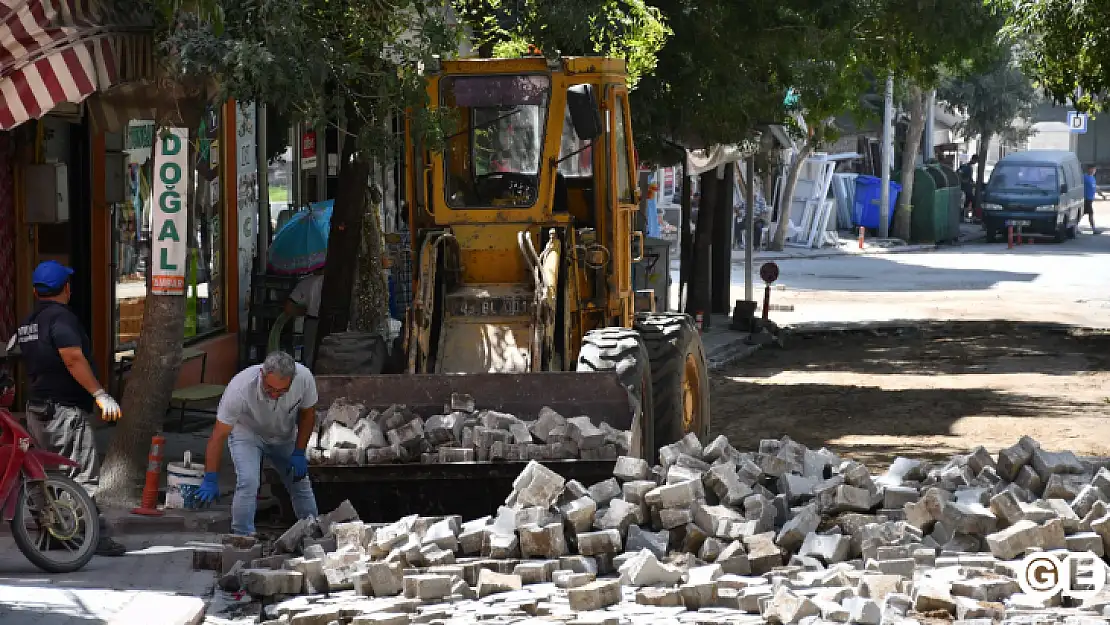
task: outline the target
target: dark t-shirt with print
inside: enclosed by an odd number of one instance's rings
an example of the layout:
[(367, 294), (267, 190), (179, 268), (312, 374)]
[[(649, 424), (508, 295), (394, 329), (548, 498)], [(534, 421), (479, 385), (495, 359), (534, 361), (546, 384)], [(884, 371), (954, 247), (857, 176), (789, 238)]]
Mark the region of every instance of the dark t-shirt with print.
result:
[(21, 357), (30, 380), (29, 399), (36, 402), (52, 401), (58, 404), (93, 410), (93, 400), (90, 394), (75, 380), (66, 367), (57, 350), (70, 347), (79, 347), (92, 367), (91, 342), (76, 316), (67, 306), (56, 302), (40, 301), (18, 330), (18, 340)]

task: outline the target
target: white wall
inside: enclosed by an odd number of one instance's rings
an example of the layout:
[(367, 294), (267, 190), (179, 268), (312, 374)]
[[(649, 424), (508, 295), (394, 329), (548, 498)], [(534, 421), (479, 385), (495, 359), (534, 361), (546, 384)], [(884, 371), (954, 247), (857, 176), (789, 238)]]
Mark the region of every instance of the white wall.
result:
[(1059, 150), (1071, 150), (1071, 134), (1066, 123), (1060, 122), (1039, 122), (1033, 125), (1033, 134), (1028, 138), (1027, 149), (1032, 150), (1044, 149)]

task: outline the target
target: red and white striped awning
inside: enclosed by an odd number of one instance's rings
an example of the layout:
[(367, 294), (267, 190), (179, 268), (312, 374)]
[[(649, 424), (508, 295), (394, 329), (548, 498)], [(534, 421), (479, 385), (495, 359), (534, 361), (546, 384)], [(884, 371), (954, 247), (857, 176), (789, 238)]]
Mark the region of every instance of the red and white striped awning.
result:
[(152, 74), (153, 66), (150, 33), (134, 26), (106, 22), (106, 13), (98, 0), (0, 0), (0, 130), (9, 130), (28, 120), (40, 118), (62, 103), (80, 103), (93, 94), (129, 80), (137, 80)]

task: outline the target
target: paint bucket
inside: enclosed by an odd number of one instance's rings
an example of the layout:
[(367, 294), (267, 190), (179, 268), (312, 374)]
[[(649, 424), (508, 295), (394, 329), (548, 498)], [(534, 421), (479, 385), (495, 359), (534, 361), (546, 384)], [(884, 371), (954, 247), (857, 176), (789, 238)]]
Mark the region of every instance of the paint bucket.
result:
[(165, 502), (165, 509), (195, 509), (199, 506), (196, 497), (196, 493), (203, 481), (205, 472), (203, 465), (194, 465), (191, 461), (191, 452), (185, 451), (182, 463), (169, 463), (167, 467), (167, 484)]

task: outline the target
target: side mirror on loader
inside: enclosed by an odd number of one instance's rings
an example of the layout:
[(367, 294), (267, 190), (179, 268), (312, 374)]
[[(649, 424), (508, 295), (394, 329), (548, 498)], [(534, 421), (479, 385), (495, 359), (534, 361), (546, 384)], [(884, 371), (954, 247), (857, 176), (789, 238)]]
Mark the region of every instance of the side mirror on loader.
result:
[(592, 86), (583, 84), (569, 88), (567, 92), (568, 105), (572, 123), (578, 139), (584, 141), (596, 139), (602, 132), (602, 122), (598, 105)]

